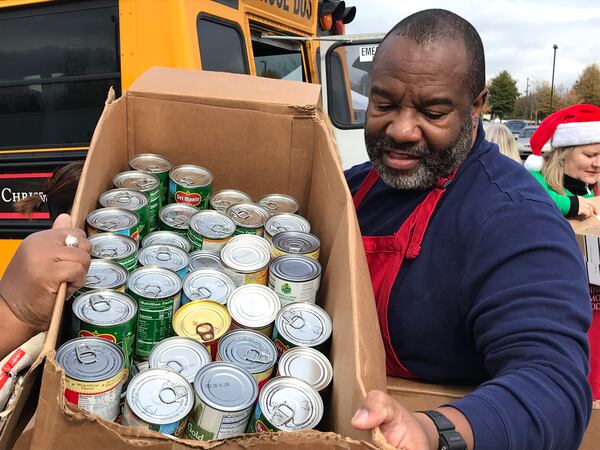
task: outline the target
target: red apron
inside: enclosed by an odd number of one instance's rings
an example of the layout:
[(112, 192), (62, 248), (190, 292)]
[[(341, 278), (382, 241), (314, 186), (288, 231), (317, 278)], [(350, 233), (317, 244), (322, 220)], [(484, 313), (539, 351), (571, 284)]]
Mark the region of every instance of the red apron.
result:
[[(388, 306), (393, 285), (405, 258), (414, 260), (420, 252), (422, 241), (431, 217), (442, 196), (450, 182), (456, 173), (452, 173), (449, 177), (439, 180), (434, 188), (405, 221), (397, 232), (390, 236), (366, 236), (362, 237), (372, 282), (378, 317), (386, 354), (386, 365), (387, 375), (406, 378), (417, 378), (400, 361), (395, 352), (391, 343), (388, 322)], [(368, 193), (376, 183), (379, 177), (377, 171), (372, 168), (354, 196), (354, 205), (357, 210)]]

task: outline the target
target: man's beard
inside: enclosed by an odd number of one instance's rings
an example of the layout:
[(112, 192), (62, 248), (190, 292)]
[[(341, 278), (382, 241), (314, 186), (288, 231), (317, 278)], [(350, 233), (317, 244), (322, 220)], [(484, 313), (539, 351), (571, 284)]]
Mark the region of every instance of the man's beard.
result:
[[(414, 144), (399, 144), (384, 136), (379, 136), (365, 132), (365, 142), (370, 160), (384, 182), (392, 188), (403, 190), (421, 190), (433, 187), (439, 179), (447, 176), (465, 161), (471, 149), (472, 141), (471, 118), (468, 113), (464, 121), (457, 138), (444, 149), (440, 151), (432, 151), (425, 142)], [(417, 169), (409, 170), (400, 170), (390, 168), (383, 163), (383, 152), (393, 150), (419, 157), (419, 165)]]

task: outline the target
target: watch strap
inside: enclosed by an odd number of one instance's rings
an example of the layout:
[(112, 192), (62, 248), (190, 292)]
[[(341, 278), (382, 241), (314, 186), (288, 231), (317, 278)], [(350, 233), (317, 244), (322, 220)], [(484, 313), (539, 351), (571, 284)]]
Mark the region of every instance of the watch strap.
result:
[(461, 434), (455, 430), (454, 424), (441, 412), (434, 410), (430, 410), (421, 412), (426, 415), (432, 420), (438, 431), (439, 437), (439, 445), (438, 450), (467, 450), (467, 445)]

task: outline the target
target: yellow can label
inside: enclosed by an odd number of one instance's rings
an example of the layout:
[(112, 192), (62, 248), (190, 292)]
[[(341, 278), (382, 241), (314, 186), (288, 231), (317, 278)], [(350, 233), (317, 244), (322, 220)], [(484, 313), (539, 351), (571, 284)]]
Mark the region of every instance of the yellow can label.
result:
[[(287, 255), (298, 255), (298, 253), (291, 253), (285, 252), (279, 249), (272, 246), (271, 251), (272, 257), (274, 258)], [(317, 261), (319, 260), (320, 254), (320, 248), (310, 253), (302, 254), (300, 255), (305, 256)]]
[(258, 272), (244, 274), (243, 281), (243, 285), (250, 284), (254, 284), (267, 285), (268, 281), (268, 265), (265, 268)]

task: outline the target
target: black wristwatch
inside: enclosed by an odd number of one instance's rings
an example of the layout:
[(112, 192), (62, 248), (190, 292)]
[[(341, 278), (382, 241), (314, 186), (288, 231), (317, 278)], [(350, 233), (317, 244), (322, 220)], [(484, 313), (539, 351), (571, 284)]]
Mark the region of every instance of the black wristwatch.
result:
[(461, 434), (455, 430), (454, 424), (443, 414), (435, 410), (430, 410), (421, 412), (426, 415), (434, 422), (439, 434), (439, 445), (438, 450), (467, 450), (467, 445)]

